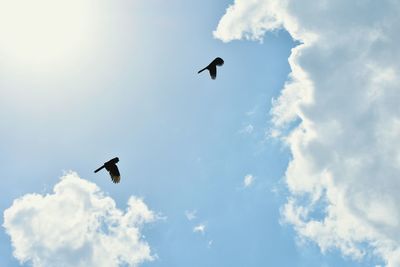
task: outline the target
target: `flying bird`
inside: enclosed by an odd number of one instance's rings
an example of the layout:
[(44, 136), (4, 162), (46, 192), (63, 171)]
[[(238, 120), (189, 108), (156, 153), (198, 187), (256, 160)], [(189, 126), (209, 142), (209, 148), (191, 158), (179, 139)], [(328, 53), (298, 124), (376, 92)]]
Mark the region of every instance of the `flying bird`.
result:
[(216, 79), (217, 73), (217, 66), (222, 66), (224, 64), (224, 60), (222, 58), (218, 57), (217, 57), (206, 67), (199, 71), (197, 72), (200, 73), (205, 70), (208, 69), (211, 77), (212, 79)]
[(104, 163), (103, 166), (102, 166), (94, 171), (96, 173), (102, 169), (105, 168), (109, 173), (113, 182), (115, 183), (119, 183), (120, 181), (120, 173), (116, 164), (117, 163), (119, 162), (119, 158), (117, 157), (114, 158)]

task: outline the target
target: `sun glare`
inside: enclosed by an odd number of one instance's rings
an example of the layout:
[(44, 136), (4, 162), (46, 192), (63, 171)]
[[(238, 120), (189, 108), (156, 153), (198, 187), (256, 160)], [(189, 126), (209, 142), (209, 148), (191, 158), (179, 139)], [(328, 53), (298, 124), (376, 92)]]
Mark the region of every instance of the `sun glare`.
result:
[(11, 64), (15, 66), (20, 66), (36, 68), (45, 68), (64, 67), (72, 60), (79, 58), (80, 54), (84, 47), (88, 48), (93, 30), (93, 13), (88, 1), (74, 0), (0, 0), (0, 59), (3, 64)]

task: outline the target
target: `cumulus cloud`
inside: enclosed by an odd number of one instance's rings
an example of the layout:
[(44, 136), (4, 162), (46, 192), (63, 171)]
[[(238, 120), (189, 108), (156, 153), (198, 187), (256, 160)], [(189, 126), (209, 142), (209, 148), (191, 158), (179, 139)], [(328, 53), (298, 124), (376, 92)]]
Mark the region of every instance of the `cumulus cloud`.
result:
[(293, 225), (300, 237), (316, 242), (323, 251), (334, 248), (351, 257), (360, 258), (367, 254), (379, 255), (387, 266), (400, 266), (400, 166), (400, 91), (399, 85), (400, 55), (398, 49), (400, 26), (400, 2), (394, 0), (372, 1), (325, 0), (321, 1), (301, 0), (235, 0), (234, 4), (229, 7), (219, 23), (214, 36), (224, 41), (239, 39), (250, 39), (261, 40), (265, 32), (283, 28), (302, 44), (292, 49), (289, 61), (291, 72), (281, 94), (273, 103), (271, 113), (273, 128), (270, 135), (282, 139), (288, 146), (293, 156), (286, 171), (285, 178), (290, 194), (288, 201), (282, 210), (283, 218)]
[(57, 266), (85, 266), (108, 267), (125, 265), (136, 266), (143, 262), (153, 260), (154, 256), (151, 252), (150, 247), (141, 234), (141, 230), (144, 224), (152, 222), (158, 218), (140, 198), (130, 197), (125, 211), (118, 209), (113, 199), (102, 192), (95, 184), (80, 178), (73, 172), (62, 177), (60, 181), (55, 185), (52, 193), (44, 195), (36, 194), (28, 194), (16, 199), (10, 207), (4, 211), (4, 222), (3, 226), (11, 238), (14, 250), (13, 254), (21, 263), (30, 262), (34, 267)]
[(249, 174), (245, 176), (243, 181), (243, 185), (245, 188), (249, 187), (253, 184), (254, 180), (254, 176), (250, 174)]

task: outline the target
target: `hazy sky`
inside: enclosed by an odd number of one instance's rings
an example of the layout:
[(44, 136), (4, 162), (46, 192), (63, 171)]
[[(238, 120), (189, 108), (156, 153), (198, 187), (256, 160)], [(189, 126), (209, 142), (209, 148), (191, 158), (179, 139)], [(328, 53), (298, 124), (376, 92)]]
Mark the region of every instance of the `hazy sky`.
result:
[[(24, 0), (0, 1), (0, 158), (3, 168), (0, 204), (2, 230), (0, 234), (0, 266), (175, 266), (230, 266), (234, 267), (265, 266), (300, 267), (400, 266), (400, 194), (400, 163), (399, 54), (397, 50), (400, 4), (395, 1), (361, 1), (329, 0), (317, 2), (306, 0), (166, 1)], [(120, 158), (121, 184), (114, 185), (105, 170), (94, 175), (93, 170), (116, 155)], [(215, 80), (196, 72), (218, 56), (225, 60)]]

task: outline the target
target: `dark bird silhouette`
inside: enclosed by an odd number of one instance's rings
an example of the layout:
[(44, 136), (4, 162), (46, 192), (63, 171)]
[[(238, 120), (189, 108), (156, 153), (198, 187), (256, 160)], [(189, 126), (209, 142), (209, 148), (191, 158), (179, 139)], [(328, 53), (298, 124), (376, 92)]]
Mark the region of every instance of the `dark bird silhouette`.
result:
[(222, 58), (218, 57), (217, 57), (206, 67), (199, 71), (197, 72), (200, 73), (205, 70), (208, 69), (211, 77), (212, 79), (216, 79), (217, 73), (217, 66), (222, 66), (224, 64), (224, 60)]
[(113, 182), (115, 183), (119, 183), (120, 181), (120, 173), (116, 164), (117, 163), (119, 162), (119, 158), (117, 157), (114, 158), (104, 163), (103, 166), (102, 166), (94, 171), (96, 173), (102, 169), (105, 168), (109, 173)]

